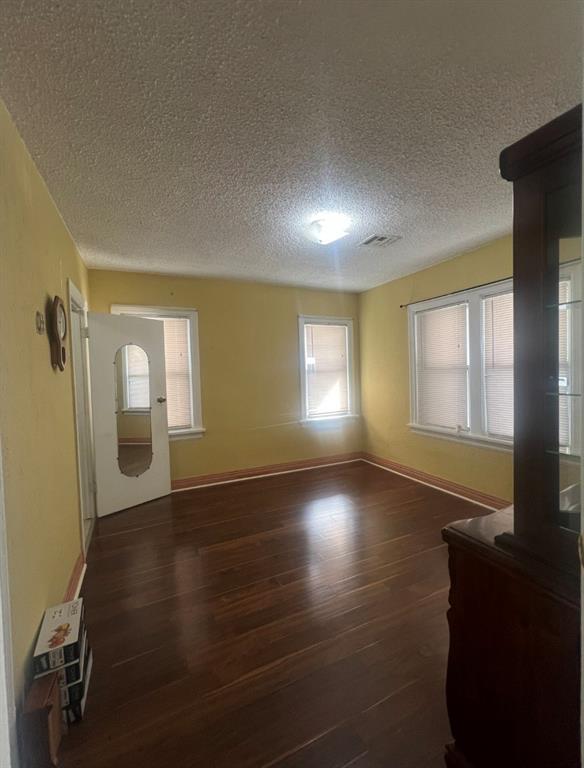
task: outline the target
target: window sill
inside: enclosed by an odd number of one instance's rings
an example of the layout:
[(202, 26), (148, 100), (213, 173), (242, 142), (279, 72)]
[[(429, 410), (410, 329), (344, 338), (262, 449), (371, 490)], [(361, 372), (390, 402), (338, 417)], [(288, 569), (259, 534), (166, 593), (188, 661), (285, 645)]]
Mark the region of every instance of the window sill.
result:
[(173, 441), (189, 439), (199, 439), (203, 437), (207, 429), (200, 427), (190, 429), (186, 430), (169, 431), (169, 440)]
[(410, 423), (408, 425), (411, 431), (415, 433), (430, 437), (434, 437), (477, 447), (483, 448), (487, 448), (509, 453), (513, 451), (513, 442), (498, 439), (481, 435), (475, 435), (467, 433), (457, 433), (444, 429), (428, 427)]
[(564, 452), (560, 450), (555, 455), (559, 456), (560, 462), (563, 462), (573, 464), (580, 464), (581, 458), (579, 454), (571, 453)]
[(151, 408), (123, 408), (121, 412), (125, 415), (147, 415), (151, 413)]
[(300, 423), (306, 425), (315, 425), (328, 423), (333, 424), (336, 422), (344, 422), (348, 420), (361, 418), (359, 414), (344, 414), (342, 415), (316, 417), (306, 417), (300, 420)]

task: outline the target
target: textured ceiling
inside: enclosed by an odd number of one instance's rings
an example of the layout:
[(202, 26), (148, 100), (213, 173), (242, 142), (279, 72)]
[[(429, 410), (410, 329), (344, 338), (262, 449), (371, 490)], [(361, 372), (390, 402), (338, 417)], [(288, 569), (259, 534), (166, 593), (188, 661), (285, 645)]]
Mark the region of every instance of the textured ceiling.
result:
[[(511, 187), (497, 175), (500, 149), (581, 100), (580, 63), (581, 3), (576, 0), (177, 0), (2, 0), (0, 7), (0, 91), (89, 267), (231, 277), (361, 290), (415, 270), (511, 230)], [(308, 240), (306, 225), (321, 210), (337, 210), (352, 218), (351, 234), (337, 244), (322, 246)], [(387, 248), (361, 248), (358, 243), (372, 233), (400, 234), (402, 240)]]

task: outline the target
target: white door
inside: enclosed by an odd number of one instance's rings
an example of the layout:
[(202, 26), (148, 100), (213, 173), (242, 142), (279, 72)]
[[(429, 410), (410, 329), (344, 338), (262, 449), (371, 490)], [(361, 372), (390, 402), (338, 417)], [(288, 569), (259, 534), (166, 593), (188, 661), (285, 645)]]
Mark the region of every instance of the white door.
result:
[(170, 478), (163, 323), (157, 320), (126, 316), (89, 313), (88, 317), (95, 466), (97, 513), (99, 517), (133, 506), (170, 493)]

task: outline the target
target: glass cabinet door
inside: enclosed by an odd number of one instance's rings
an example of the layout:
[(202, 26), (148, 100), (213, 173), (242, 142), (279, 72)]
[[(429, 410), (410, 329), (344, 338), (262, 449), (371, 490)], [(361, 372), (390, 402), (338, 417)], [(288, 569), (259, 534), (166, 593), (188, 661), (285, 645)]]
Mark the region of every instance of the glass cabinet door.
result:
[(546, 198), (546, 269), (544, 285), (547, 321), (544, 340), (546, 367), (546, 407), (544, 432), (546, 459), (546, 484), (549, 495), (547, 502), (554, 524), (575, 531), (580, 531), (581, 492), (580, 481), (582, 382), (582, 320), (581, 299), (582, 289), (580, 196), (575, 185), (567, 185), (549, 192)]

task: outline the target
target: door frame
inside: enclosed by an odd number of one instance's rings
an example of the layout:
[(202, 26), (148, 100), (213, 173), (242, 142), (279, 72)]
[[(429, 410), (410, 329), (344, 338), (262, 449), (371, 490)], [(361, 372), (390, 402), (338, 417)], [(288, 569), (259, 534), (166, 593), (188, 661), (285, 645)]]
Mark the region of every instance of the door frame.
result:
[(17, 768), (19, 762), (17, 748), (16, 721), (16, 704), (13, 671), (11, 617), (11, 610), (7, 556), (8, 552), (6, 530), (1, 439), (0, 441), (0, 768)]
[[(92, 414), (91, 410), (89, 358), (87, 344), (87, 338), (82, 335), (80, 347), (75, 346), (71, 333), (71, 352), (73, 379), (73, 392), (78, 479), (81, 539), (83, 555), (85, 560), (95, 525), (96, 511), (95, 476)], [(75, 314), (83, 316), (83, 332), (87, 332), (87, 315), (88, 307), (86, 299), (69, 277), (68, 284), (70, 318)], [(82, 422), (78, 415), (84, 411), (88, 429), (85, 442), (90, 453), (89, 457), (83, 457)], [(77, 387), (78, 380), (82, 383), (83, 402), (78, 402)], [(92, 510), (85, 510), (85, 498), (92, 498)], [(85, 534), (85, 520), (92, 519), (87, 536)]]

